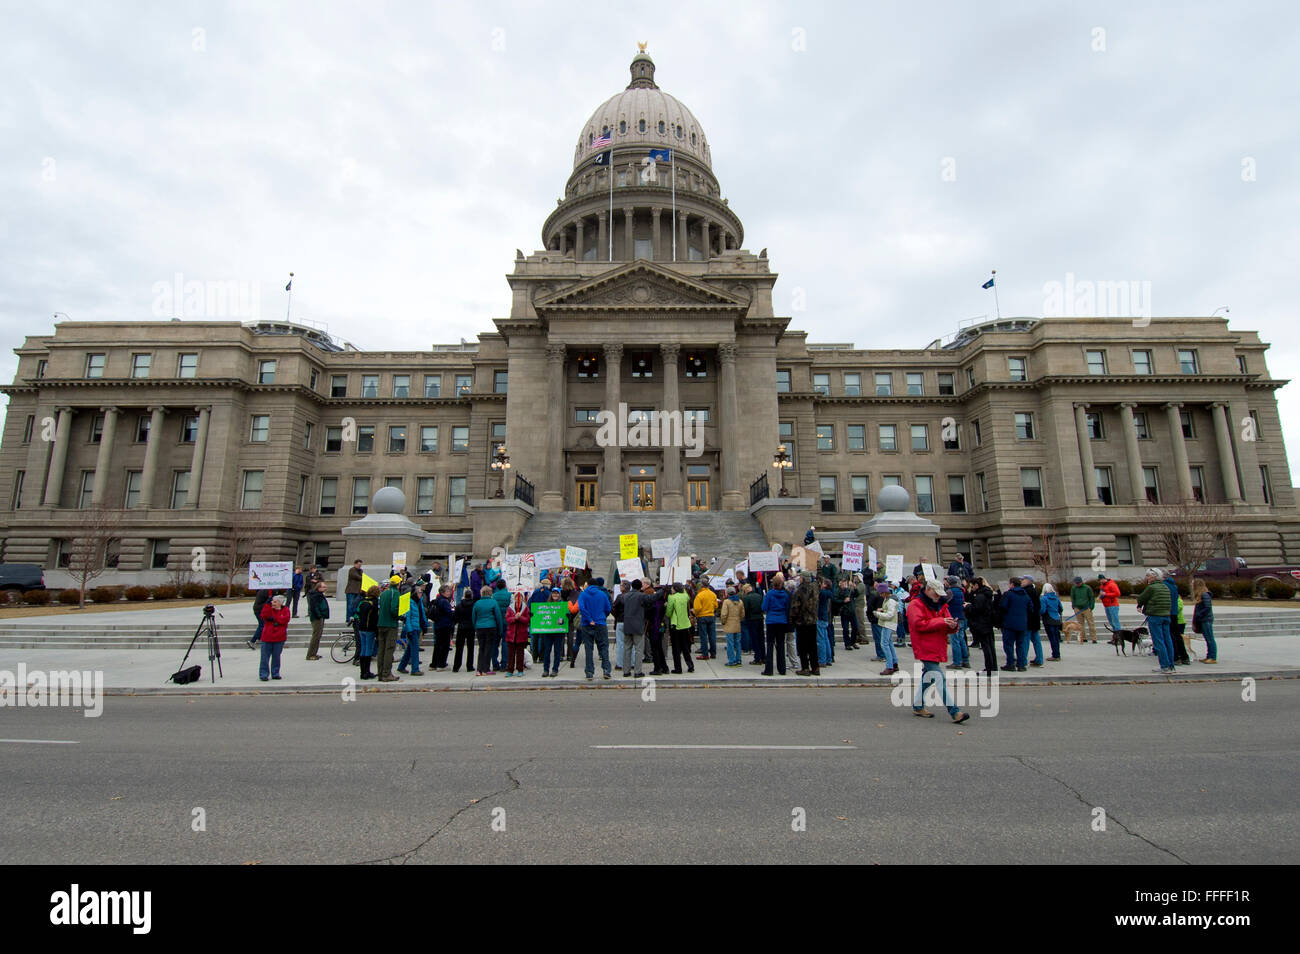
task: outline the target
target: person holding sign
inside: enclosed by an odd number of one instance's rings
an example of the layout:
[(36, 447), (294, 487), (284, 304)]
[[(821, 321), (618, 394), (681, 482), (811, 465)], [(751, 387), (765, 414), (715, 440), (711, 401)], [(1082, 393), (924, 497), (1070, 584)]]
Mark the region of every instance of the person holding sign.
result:
[(525, 600), (522, 592), (516, 592), (506, 614), (507, 641), (508, 645), (506, 678), (524, 675), (524, 648), (529, 642), (529, 622), (531, 615), (530, 605)]
[(400, 577), (393, 575), (389, 580), (389, 584), (380, 595), (378, 609), (378, 640), (376, 669), (379, 682), (399, 681), (399, 677), (393, 674), (393, 658), (400, 622)]
[(271, 598), (270, 604), (263, 607), (262, 618), (264, 624), (260, 638), (261, 648), (259, 675), (261, 681), (281, 679), (280, 670), (281, 656), (287, 637), (287, 629), (291, 616), (285, 596), (278, 594)]

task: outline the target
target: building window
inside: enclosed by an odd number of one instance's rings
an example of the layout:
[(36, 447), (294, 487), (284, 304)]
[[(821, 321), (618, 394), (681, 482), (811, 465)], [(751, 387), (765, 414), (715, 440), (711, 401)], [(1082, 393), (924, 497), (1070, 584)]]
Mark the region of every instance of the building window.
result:
[(300, 485), (296, 512), (303, 515), (306, 511), (307, 491), (310, 478), (308, 475), (300, 475)]
[(173, 474), (170, 508), (174, 510), (183, 508), (187, 502), (191, 473), (187, 471), (178, 471)]
[(368, 506), (371, 495), (371, 479), (367, 477), (354, 477), (352, 492), (352, 514), (357, 515), (364, 515), (368, 513)]
[(1154, 504), (1159, 504), (1160, 500), (1158, 485), (1158, 473), (1156, 467), (1151, 467), (1145, 466), (1142, 469), (1144, 486), (1147, 502)]
[(1034, 439), (1034, 431), (1033, 414), (1028, 412), (1017, 412), (1015, 415), (1015, 427), (1018, 440), (1030, 440)]
[(685, 373), (685, 377), (690, 378), (702, 379), (707, 377), (707, 364), (704, 357), (693, 356), (688, 356), (684, 364)]
[(576, 362), (576, 374), (578, 379), (598, 379), (600, 375), (599, 372), (599, 358), (594, 355), (578, 355)]
[(1133, 350), (1132, 357), (1135, 374), (1148, 375), (1153, 374), (1152, 352), (1149, 350)]
[(929, 476), (916, 476), (915, 481), (916, 513), (935, 513), (933, 489), (933, 479)]
[[(958, 475), (950, 475), (947, 479), (948, 484), (949, 504), (950, 511), (954, 513), (966, 513), (966, 498), (964, 480), (964, 476)], [(969, 550), (964, 550), (963, 553), (969, 554)]]
[(1262, 431), (1260, 427), (1258, 413), (1254, 410), (1250, 410), (1248, 414), (1253, 430), (1254, 439), (1257, 441), (1262, 437)]
[(975, 377), (973, 368), (967, 368), (965, 371), (967, 382), (967, 388), (970, 389), (975, 387)]
[(1271, 480), (1268, 466), (1262, 464), (1259, 469), (1261, 482), (1262, 492), (1265, 504), (1272, 504), (1273, 498)]
[(955, 395), (955, 386), (954, 375), (951, 373), (939, 373), (937, 377), (938, 383), (938, 394), (941, 396), (951, 396)]
[(878, 396), (888, 396), (892, 395), (892, 374), (887, 372), (878, 372), (874, 374), (875, 388), (875, 394)]
[(1192, 415), (1190, 411), (1180, 411), (1180, 423), (1183, 438), (1189, 440), (1196, 438)]
[(910, 396), (919, 396), (924, 394), (923, 374), (919, 373), (906, 373), (906, 393)]
[(71, 545), (70, 541), (61, 539), (55, 543), (55, 557), (54, 562), (56, 567), (62, 569), (66, 569), (70, 567)]
[(25, 471), (19, 470), (15, 472), (14, 483), (10, 509), (15, 511), (21, 509), (21, 501), (23, 486), (25, 478)]
[(973, 433), (974, 437), (974, 442), (976, 447), (982, 446), (982, 432), (980, 422), (977, 418), (972, 420)]
[(150, 374), (151, 362), (151, 354), (132, 354), (131, 378), (148, 378)]
[(418, 477), (417, 482), (417, 493), (416, 512), (420, 515), (432, 514), (434, 505), (436, 480), (434, 477)]
[(493, 392), (499, 394), (504, 394), (508, 393), (508, 371), (494, 371), (493, 382)]
[(198, 423), (199, 419), (197, 415), (191, 415), (183, 417), (181, 427), (181, 443), (193, 444), (197, 441)]
[(989, 508), (985, 473), (981, 472), (976, 474), (977, 488), (979, 493), (981, 512), (987, 512)]
[(87, 355), (85, 377), (90, 378), (102, 378), (104, 375), (105, 363), (105, 355), (102, 353), (92, 353)]
[(258, 384), (272, 384), (275, 382), (276, 370), (276, 360), (259, 360), (258, 379)]
[(181, 353), (178, 357), (178, 372), (177, 377), (183, 379), (196, 377), (197, 371), (198, 353)]
[(378, 375), (362, 375), (362, 387), (361, 398), (378, 398), (379, 380)]
[(329, 426), (326, 430), (325, 453), (339, 453), (342, 449), (342, 426)]
[(853, 451), (860, 451), (865, 450), (865, 425), (859, 424), (848, 424), (847, 431), (848, 450)]
[(304, 429), (304, 449), (311, 450), (312, 448), (312, 441), (314, 429), (314, 424), (311, 422), (306, 422)]
[(1089, 374), (1098, 375), (1103, 375), (1107, 373), (1107, 367), (1106, 354), (1104, 350), (1085, 350), (1085, 355)]
[(34, 415), (27, 415), (25, 421), (22, 440), (22, 444), (30, 444), (34, 433)]
[(438, 446), (439, 430), (438, 426), (430, 426), (426, 425), (421, 427), (420, 432), (420, 453), (438, 453)]
[(851, 476), (850, 481), (851, 485), (852, 505), (853, 512), (862, 513), (869, 511), (869, 478), (865, 476)]
[(599, 408), (575, 408), (575, 424), (593, 424), (598, 423)]
[(792, 459), (792, 464), (797, 467), (797, 457), (795, 449), (794, 428), (793, 422), (787, 421), (781, 421), (779, 424), (779, 443), (785, 447), (786, 451)]
[(1090, 440), (1104, 440), (1105, 437), (1102, 416), (1101, 412), (1085, 412), (1085, 419), (1088, 436)]
[(653, 355), (647, 352), (635, 352), (629, 355), (629, 362), (632, 379), (650, 379), (654, 377), (654, 364)]
[(1142, 440), (1146, 440), (1150, 439), (1150, 434), (1146, 412), (1133, 412), (1134, 429), (1137, 439)]
[(1117, 565), (1128, 566), (1134, 565), (1135, 561), (1134, 546), (1134, 538), (1130, 535), (1116, 535), (1115, 540), (1116, 558)]
[(464, 514), (466, 506), (466, 477), (451, 477), (449, 481), (449, 514)]
[(398, 476), (391, 476), (385, 478), (384, 486), (387, 488), (393, 488), (400, 491), (403, 490), (404, 482), (402, 477)]
[(819, 451), (834, 451), (834, 430), (833, 425), (816, 425), (817, 447)]
[(882, 487), (895, 486), (902, 486), (902, 480), (901, 475), (882, 475)]
[(357, 453), (370, 453), (374, 451), (375, 431), (375, 426), (371, 425), (366, 425), (357, 427)]
[(142, 480), (142, 471), (127, 471), (124, 505), (124, 509), (133, 509), (139, 506)]
[(1027, 381), (1027, 359), (1024, 357), (1008, 357), (1008, 363), (1009, 377), (1012, 382), (1023, 382)]
[(395, 374), (393, 377), (393, 398), (408, 398), (410, 395), (410, 374)]
[(860, 373), (845, 373), (843, 377), (844, 379), (844, 395), (854, 397), (861, 396), (861, 377)]
[(451, 452), (467, 452), (469, 449), (469, 426), (457, 426), (453, 428)]
[(1113, 490), (1111, 467), (1095, 467), (1095, 482), (1098, 498), (1102, 504), (1113, 505), (1115, 501)]
[(652, 240), (636, 238), (634, 241), (634, 257), (637, 259), (651, 259), (653, 252), (653, 245)]
[(331, 379), (330, 394), (331, 398), (344, 398), (347, 394), (347, 375), (332, 375)]
[(406, 444), (407, 430), (405, 426), (389, 426), (388, 452), (395, 454), (404, 454), (406, 451)]
[(627, 419), (629, 424), (634, 424), (640, 422), (650, 423), (653, 419), (655, 412), (653, 408), (645, 407), (634, 407), (629, 409)]
[(104, 424), (104, 415), (96, 414), (91, 418), (89, 435), (88, 439), (91, 444), (101, 444)]
[(1236, 357), (1239, 374), (1248, 374), (1247, 365), (1247, 357), (1244, 355), (1237, 355)]
[(1186, 374), (1195, 374), (1199, 373), (1198, 355), (1196, 349), (1178, 349), (1177, 353), (1181, 373)]
[(169, 540), (159, 539), (155, 539), (151, 541), (151, 546), (150, 569), (167, 569), (169, 556)]
[(690, 422), (707, 423), (709, 420), (709, 408), (686, 408), (683, 413), (683, 422)]
[(336, 514), (338, 481), (338, 477), (322, 477), (320, 483), (320, 499), (319, 514), (324, 515), (332, 515)]
[(439, 398), (441, 387), (441, 375), (424, 375), (424, 398)]
[(488, 459), (490, 463), (493, 460), (496, 449), (505, 443), (506, 435), (506, 426), (505, 422), (496, 422), (491, 425), (491, 437), (488, 443)]
[(331, 544), (327, 541), (316, 541), (313, 546), (314, 563), (322, 570), (328, 569), (330, 564), (331, 548)]
[(250, 433), (249, 442), (267, 442), (269, 434), (269, 415), (253, 415), (251, 419)]
[(884, 451), (897, 451), (896, 434), (897, 426), (892, 424), (883, 424), (878, 426), (878, 442), (879, 450)]
[(261, 509), (262, 503), (264, 480), (264, 471), (246, 471), (244, 475), (241, 499), (241, 510), (256, 510)]
[(791, 373), (790, 369), (777, 369), (776, 376), (776, 389), (778, 393), (789, 393), (791, 389)]
[(922, 425), (910, 425), (910, 431), (911, 449), (914, 451), (929, 451), (928, 434), (928, 425), (920, 424)]
[(1193, 466), (1189, 468), (1193, 499), (1200, 503), (1205, 503), (1206, 499), (1204, 481), (1204, 474), (1202, 466)]
[(946, 424), (943, 426), (941, 431), (944, 450), (960, 450), (960, 424), (953, 422), (950, 426)]
[(833, 476), (821, 476), (819, 480), (820, 508), (822, 512), (835, 512), (837, 508), (837, 478)]
[(37, 363), (36, 378), (39, 379), (43, 379), (46, 374), (48, 366), (48, 359), (39, 359)]
[(830, 375), (823, 373), (815, 373), (813, 376), (813, 391), (826, 397), (830, 395)]
[(316, 391), (319, 383), (319, 373), (317, 369), (311, 367), (309, 374), (309, 387), (312, 391)]
[(1027, 507), (1043, 507), (1043, 500), (1041, 477), (1041, 471), (1036, 468), (1021, 468), (1020, 473), (1023, 503)]
[(457, 374), (455, 377), (455, 389), (457, 397), (467, 395), (471, 392), (472, 386), (472, 375), (468, 374)]

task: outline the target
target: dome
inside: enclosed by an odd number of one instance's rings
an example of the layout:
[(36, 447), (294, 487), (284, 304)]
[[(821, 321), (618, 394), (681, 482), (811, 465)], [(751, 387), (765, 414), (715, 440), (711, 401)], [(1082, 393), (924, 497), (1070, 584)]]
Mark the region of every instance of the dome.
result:
[(615, 150), (627, 147), (670, 148), (692, 157), (711, 170), (710, 152), (704, 132), (690, 110), (674, 97), (660, 89), (654, 82), (654, 62), (642, 51), (630, 63), (631, 81), (627, 88), (611, 97), (599, 106), (583, 126), (575, 151), (574, 168), (592, 156), (591, 143), (603, 132), (607, 130)]

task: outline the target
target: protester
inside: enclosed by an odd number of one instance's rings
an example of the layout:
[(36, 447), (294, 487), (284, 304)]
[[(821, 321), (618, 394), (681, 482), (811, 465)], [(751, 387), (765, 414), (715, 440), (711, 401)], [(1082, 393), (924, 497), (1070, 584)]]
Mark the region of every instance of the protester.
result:
[(493, 592), (490, 586), (484, 585), (479, 589), (479, 599), (474, 602), (471, 615), (478, 645), (478, 675), (483, 676), (494, 674), (498, 671), (495, 664), (496, 641), (504, 625), (504, 615), (499, 604), (493, 597)]
[(1173, 607), (1169, 588), (1164, 584), (1162, 571), (1150, 568), (1145, 575), (1146, 587), (1137, 599), (1137, 607), (1146, 617), (1146, 622), (1159, 662), (1158, 673), (1171, 674), (1175, 673), (1174, 650), (1171, 639), (1170, 619)]
[(1052, 652), (1049, 661), (1061, 661), (1060, 650), (1060, 637), (1062, 625), (1062, 606), (1058, 595), (1052, 582), (1045, 582), (1040, 599), (1040, 618), (1047, 633)]
[(670, 632), (674, 667), (671, 673), (680, 675), (683, 671), (682, 664), (684, 659), (688, 672), (695, 672), (691, 656), (689, 606), (685, 586), (680, 582), (675, 582), (665, 604), (666, 624)]
[(1095, 593), (1089, 585), (1084, 582), (1080, 575), (1073, 578), (1073, 585), (1070, 592), (1071, 605), (1074, 611), (1075, 617), (1080, 624), (1080, 644), (1087, 638), (1096, 643), (1096, 626), (1093, 614), (1096, 600)]
[(371, 671), (371, 661), (377, 655), (378, 604), (380, 590), (378, 586), (373, 586), (364, 594), (357, 594), (360, 598), (354, 608), (353, 619), (356, 625), (358, 652), (361, 670), (360, 679), (367, 680), (376, 678), (377, 673)]
[(818, 586), (814, 583), (811, 575), (805, 572), (801, 576), (798, 586), (791, 598), (788, 614), (788, 621), (795, 627), (799, 665), (796, 675), (807, 676), (820, 674), (817, 655), (817, 628)]
[(726, 638), (727, 656), (726, 668), (743, 666), (741, 641), (745, 612), (737, 586), (729, 585), (726, 591), (726, 597), (721, 604), (721, 618), (722, 628)]
[(455, 611), (451, 601), (452, 587), (449, 583), (438, 587), (431, 609), (432, 623), (434, 631), (434, 647), (430, 667), (435, 671), (443, 671), (448, 668), (447, 661), (451, 646), (452, 635), (456, 625)]
[[(1120, 630), (1119, 604), (1120, 592), (1117, 582), (1100, 575), (1099, 579), (1101, 599), (1110, 630), (1114, 632)], [(1095, 634), (1093, 640), (1095, 643)]]
[(670, 650), (666, 644), (667, 624), (667, 588), (662, 586), (656, 589), (653, 595), (653, 610), (648, 609), (647, 640), (650, 644), (653, 668), (652, 675), (668, 675), (667, 657)]
[(1206, 664), (1217, 664), (1217, 646), (1213, 633), (1213, 614), (1212, 597), (1204, 581), (1194, 577), (1192, 585), (1192, 599), (1194, 606), (1192, 625), (1194, 632), (1202, 635), (1206, 643), (1206, 655), (1201, 661)]
[[(866, 585), (862, 577), (855, 574), (851, 581), (851, 590), (850, 613), (846, 623), (851, 627), (851, 636), (854, 647), (858, 645), (864, 635), (866, 627)], [(846, 621), (842, 614), (840, 626), (844, 627)]]
[(994, 614), (995, 599), (993, 591), (987, 584), (983, 577), (975, 577), (968, 585), (968, 594), (965, 606), (968, 627), (976, 643), (984, 654), (984, 673), (989, 675), (998, 670), (996, 651), (994, 644)]
[(529, 641), (529, 621), (531, 617), (531, 607), (525, 600), (522, 592), (516, 592), (506, 614), (506, 625), (508, 648), (506, 678), (524, 675), (524, 650)]
[(782, 573), (777, 573), (772, 576), (771, 587), (764, 597), (762, 607), (765, 617), (766, 641), (765, 668), (761, 674), (772, 677), (774, 663), (780, 675), (786, 675), (786, 665), (785, 638), (789, 625), (788, 614), (791, 595), (785, 590), (785, 579)]
[[(296, 565), (293, 573), (291, 582), (292, 610), (292, 617), (297, 619), (300, 596), (304, 585), (304, 575), (301, 565)], [(309, 594), (315, 591), (309, 589)]]
[(823, 576), (818, 581), (818, 597), (816, 630), (817, 660), (820, 666), (825, 667), (833, 665), (833, 639), (831, 625), (832, 582), (830, 578)]
[(263, 627), (260, 638), (261, 650), (259, 669), (259, 677), (261, 681), (281, 679), (281, 656), (287, 636), (287, 629), (291, 616), (284, 595), (276, 594), (262, 610)]
[(877, 583), (875, 597), (875, 626), (879, 629), (880, 645), (885, 656), (886, 665), (880, 675), (892, 675), (898, 671), (898, 659), (894, 642), (894, 634), (899, 614), (899, 604), (892, 595), (887, 582)]
[(961, 711), (955, 703), (950, 701), (942, 666), (947, 658), (951, 635), (959, 630), (959, 623), (951, 617), (948, 607), (949, 595), (938, 580), (927, 581), (919, 598), (912, 601), (908, 608), (909, 624), (915, 658), (922, 663), (922, 672), (919, 680), (913, 705), (914, 715), (933, 719), (933, 714), (924, 707), (924, 692), (927, 680), (938, 683), (941, 699), (954, 723), (961, 724), (969, 719), (969, 714)]
[(466, 672), (475, 669), (475, 633), (473, 619), (473, 605), (475, 601), (472, 589), (465, 587), (455, 607), (456, 630), (455, 639), (455, 654), (452, 671), (460, 672), (463, 651)]
[[(558, 677), (559, 667), (564, 657), (567, 632), (548, 632), (543, 635), (543, 649), (542, 653), (543, 669), (543, 677)], [(548, 593), (548, 602), (563, 604), (560, 587), (553, 587)], [(566, 608), (566, 625), (567, 623), (567, 605)]]
[(253, 614), (257, 623), (255, 633), (247, 642), (248, 648), (255, 649), (261, 638), (261, 634), (264, 627), (263, 610), (270, 601), (275, 591), (267, 589), (259, 589), (256, 593), (252, 606)]
[(1039, 634), (1042, 627), (1040, 605), (1040, 595), (1036, 587), (1033, 576), (1027, 574), (1021, 579), (1021, 584), (1030, 602), (1028, 610), (1027, 627), (1028, 625), (1030, 644), (1034, 651), (1034, 658), (1030, 663), (1030, 667), (1041, 667), (1045, 663)]
[(963, 582), (968, 581), (974, 578), (973, 568), (971, 564), (963, 553), (957, 553), (954, 560), (949, 566), (947, 572), (948, 576), (957, 578), (959, 582)]
[(322, 580), (307, 596), (307, 607), (308, 615), (311, 625), (311, 636), (306, 656), (307, 661), (316, 661), (320, 659), (318, 651), (323, 631), (324, 621), (329, 618), (329, 607), (328, 600), (325, 594), (326, 585)]
[(604, 578), (599, 578), (583, 586), (578, 598), (582, 640), (585, 654), (585, 673), (588, 681), (593, 681), (595, 671), (592, 644), (598, 651), (604, 679), (609, 680), (612, 674), (609, 652), (607, 618), (612, 614), (612, 605), (608, 594), (604, 589)]
[(358, 558), (348, 571), (345, 588), (346, 611), (345, 622), (349, 622), (353, 619), (358, 603), (362, 600), (363, 586), (363, 578), (362, 561)]
[(630, 582), (630, 590), (624, 598), (623, 611), (624, 643), (623, 654), (621, 660), (623, 677), (639, 677), (643, 675), (642, 668), (645, 649), (645, 636), (647, 619), (653, 616), (653, 598), (644, 589), (645, 580), (635, 579)]
[(951, 647), (954, 661), (947, 667), (951, 669), (969, 669), (969, 649), (966, 639), (967, 624), (964, 607), (965, 600), (963, 588), (961, 584), (962, 578), (956, 575), (949, 575), (947, 579), (948, 606), (950, 614), (958, 623), (958, 627), (951, 635)]
[(401, 580), (396, 574), (389, 578), (389, 585), (380, 593), (378, 607), (378, 641), (376, 661), (377, 678), (381, 682), (398, 681), (399, 677), (392, 674), (393, 658), (400, 621), (399, 605), (400, 595), (399, 589)]
[(999, 623), (1003, 636), (1003, 647), (1007, 657), (1003, 669), (1025, 672), (1029, 645), (1029, 624), (1031, 600), (1018, 578), (1012, 577), (1009, 582), (1009, 588), (999, 601), (1000, 613)]
[(742, 590), (741, 601), (745, 611), (743, 625), (749, 636), (750, 651), (754, 654), (750, 665), (762, 665), (766, 658), (766, 652), (764, 631), (763, 594), (752, 584), (746, 584)]
[(501, 612), (501, 623), (498, 629), (497, 640), (495, 651), (495, 669), (500, 670), (506, 668), (506, 656), (507, 652), (505, 614), (511, 603), (511, 597), (504, 580), (499, 575), (489, 584), (493, 590), (493, 596)]
[(615, 623), (615, 631), (616, 637), (614, 659), (614, 669), (621, 669), (623, 664), (625, 633), (624, 620), (625, 598), (631, 591), (630, 580), (621, 580), (619, 584), (620, 591), (614, 600), (612, 612)]
[(397, 668), (399, 673), (407, 674), (409, 665), (409, 674), (413, 676), (423, 675), (423, 671), (419, 668), (419, 657), (421, 641), (428, 624), (423, 598), (424, 583), (420, 582), (415, 584), (409, 595), (409, 607), (403, 621), (403, 633), (406, 639), (406, 646)]
[(719, 601), (711, 586), (705, 582), (700, 586), (692, 604), (698, 639), (698, 654), (696, 658), (705, 660), (716, 658), (716, 616)]

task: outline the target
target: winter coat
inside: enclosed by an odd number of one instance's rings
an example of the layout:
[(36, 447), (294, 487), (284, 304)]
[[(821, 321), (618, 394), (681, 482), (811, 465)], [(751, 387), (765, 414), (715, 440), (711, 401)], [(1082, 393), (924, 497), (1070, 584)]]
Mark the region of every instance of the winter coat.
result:
[(830, 619), (830, 610), (832, 599), (832, 591), (828, 588), (820, 588), (818, 596), (818, 603), (817, 616), (818, 622), (828, 622)]
[(745, 618), (748, 620), (763, 620), (763, 608), (764, 594), (755, 588), (750, 593), (746, 594), (742, 597), (742, 601), (745, 611)]
[(312, 591), (307, 594), (307, 600), (308, 618), (312, 620), (323, 620), (328, 619), (330, 614), (328, 601), (324, 594), (317, 591)]
[(817, 621), (818, 595), (818, 586), (809, 579), (800, 583), (790, 601), (788, 615), (789, 622), (797, 626), (806, 626), (815, 625)]
[(1033, 583), (1023, 587), (1025, 593), (1029, 600), (1027, 629), (1031, 632), (1038, 632), (1041, 628), (1041, 614), (1039, 600), (1039, 594)]
[(1207, 588), (1202, 594), (1194, 610), (1192, 623), (1194, 632), (1201, 633), (1207, 624), (1213, 625), (1213, 611), (1211, 594)]
[(390, 586), (380, 594), (378, 606), (378, 627), (383, 628), (396, 628), (399, 624), (399, 606), (400, 594), (396, 586)]
[(493, 630), (498, 632), (504, 627), (505, 621), (501, 608), (495, 599), (486, 599), (480, 598), (474, 602), (471, 616), (475, 630)]
[(612, 611), (612, 606), (606, 591), (594, 585), (588, 585), (581, 593), (578, 598), (578, 605), (582, 626), (606, 626), (608, 617)]
[(357, 605), (355, 618), (357, 631), (362, 632), (375, 633), (377, 629), (377, 623), (378, 615), (376, 602), (366, 596)]
[(404, 618), (403, 627), (403, 632), (407, 634), (421, 634), (426, 630), (428, 622), (426, 611), (421, 600), (412, 595), (409, 605), (409, 609)]
[(1104, 606), (1113, 606), (1118, 607), (1119, 603), (1120, 593), (1117, 583), (1113, 580), (1107, 579), (1102, 583), (1101, 590), (1101, 601)]
[(529, 622), (531, 615), (530, 604), (523, 601), (518, 609), (513, 602), (506, 612), (507, 643), (528, 643), (530, 638), (529, 629)]
[(741, 623), (744, 616), (744, 607), (738, 597), (730, 597), (722, 602), (721, 611), (722, 631), (728, 634), (735, 634), (741, 632)]
[(453, 627), (455, 623), (455, 613), (450, 600), (445, 596), (439, 595), (434, 602), (432, 622), (435, 630), (447, 629)]
[(1091, 587), (1085, 583), (1082, 583), (1072, 586), (1070, 593), (1071, 605), (1076, 610), (1084, 609), (1089, 610), (1093, 609), (1095, 605), (1095, 595)]
[(267, 603), (262, 610), (261, 618), (264, 622), (260, 638), (262, 642), (270, 643), (283, 642), (287, 639), (287, 627), (291, 618), (290, 609), (286, 606), (282, 607), (277, 611), (272, 603)]
[(693, 611), (696, 618), (706, 618), (715, 616), (718, 609), (718, 598), (710, 587), (702, 586), (695, 597), (693, 604)]
[(1169, 594), (1169, 588), (1161, 581), (1154, 581), (1139, 596), (1137, 600), (1137, 607), (1147, 616), (1158, 616), (1169, 617), (1171, 613), (1171, 602)]
[(475, 601), (466, 599), (457, 604), (455, 610), (455, 618), (458, 635), (463, 638), (471, 635), (474, 629), (473, 616), (473, 607)]
[(875, 612), (875, 621), (880, 627), (893, 630), (897, 626), (899, 607), (898, 603), (892, 596), (886, 597), (882, 595), (881, 602)]
[(960, 620), (965, 618), (965, 612), (964, 608), (965, 600), (961, 587), (957, 586), (951, 588), (947, 591), (949, 595), (948, 604), (951, 615), (955, 618)]
[(674, 629), (681, 630), (690, 628), (687, 596), (684, 591), (671, 593), (666, 600), (665, 609), (665, 615), (669, 626)]
[(1003, 630), (1024, 631), (1029, 631), (1029, 612), (1031, 604), (1030, 598), (1023, 587), (1017, 586), (1009, 589), (1003, 596), (999, 604), (1002, 611), (1002, 617), (1000, 625)]
[(638, 636), (645, 633), (647, 623), (653, 615), (654, 609), (654, 598), (643, 591), (631, 590), (623, 599), (624, 615), (623, 619), (625, 636)]
[(1043, 593), (1040, 598), (1040, 610), (1042, 621), (1046, 624), (1057, 626), (1061, 625), (1062, 606), (1057, 593)]
[(768, 591), (763, 601), (762, 607), (768, 626), (774, 623), (783, 624), (788, 623), (788, 614), (790, 603), (790, 593), (784, 589), (773, 588)]
[(363, 576), (363, 570), (354, 566), (349, 569), (345, 589), (345, 594), (352, 595), (362, 594)]
[(946, 621), (951, 618), (947, 603), (934, 600), (925, 593), (911, 601), (907, 610), (908, 626), (915, 658), (920, 661), (944, 662), (948, 659), (949, 636), (950, 632)]
[(994, 594), (988, 586), (981, 586), (970, 594), (965, 606), (968, 627), (973, 634), (980, 637), (991, 636), (994, 628)]

